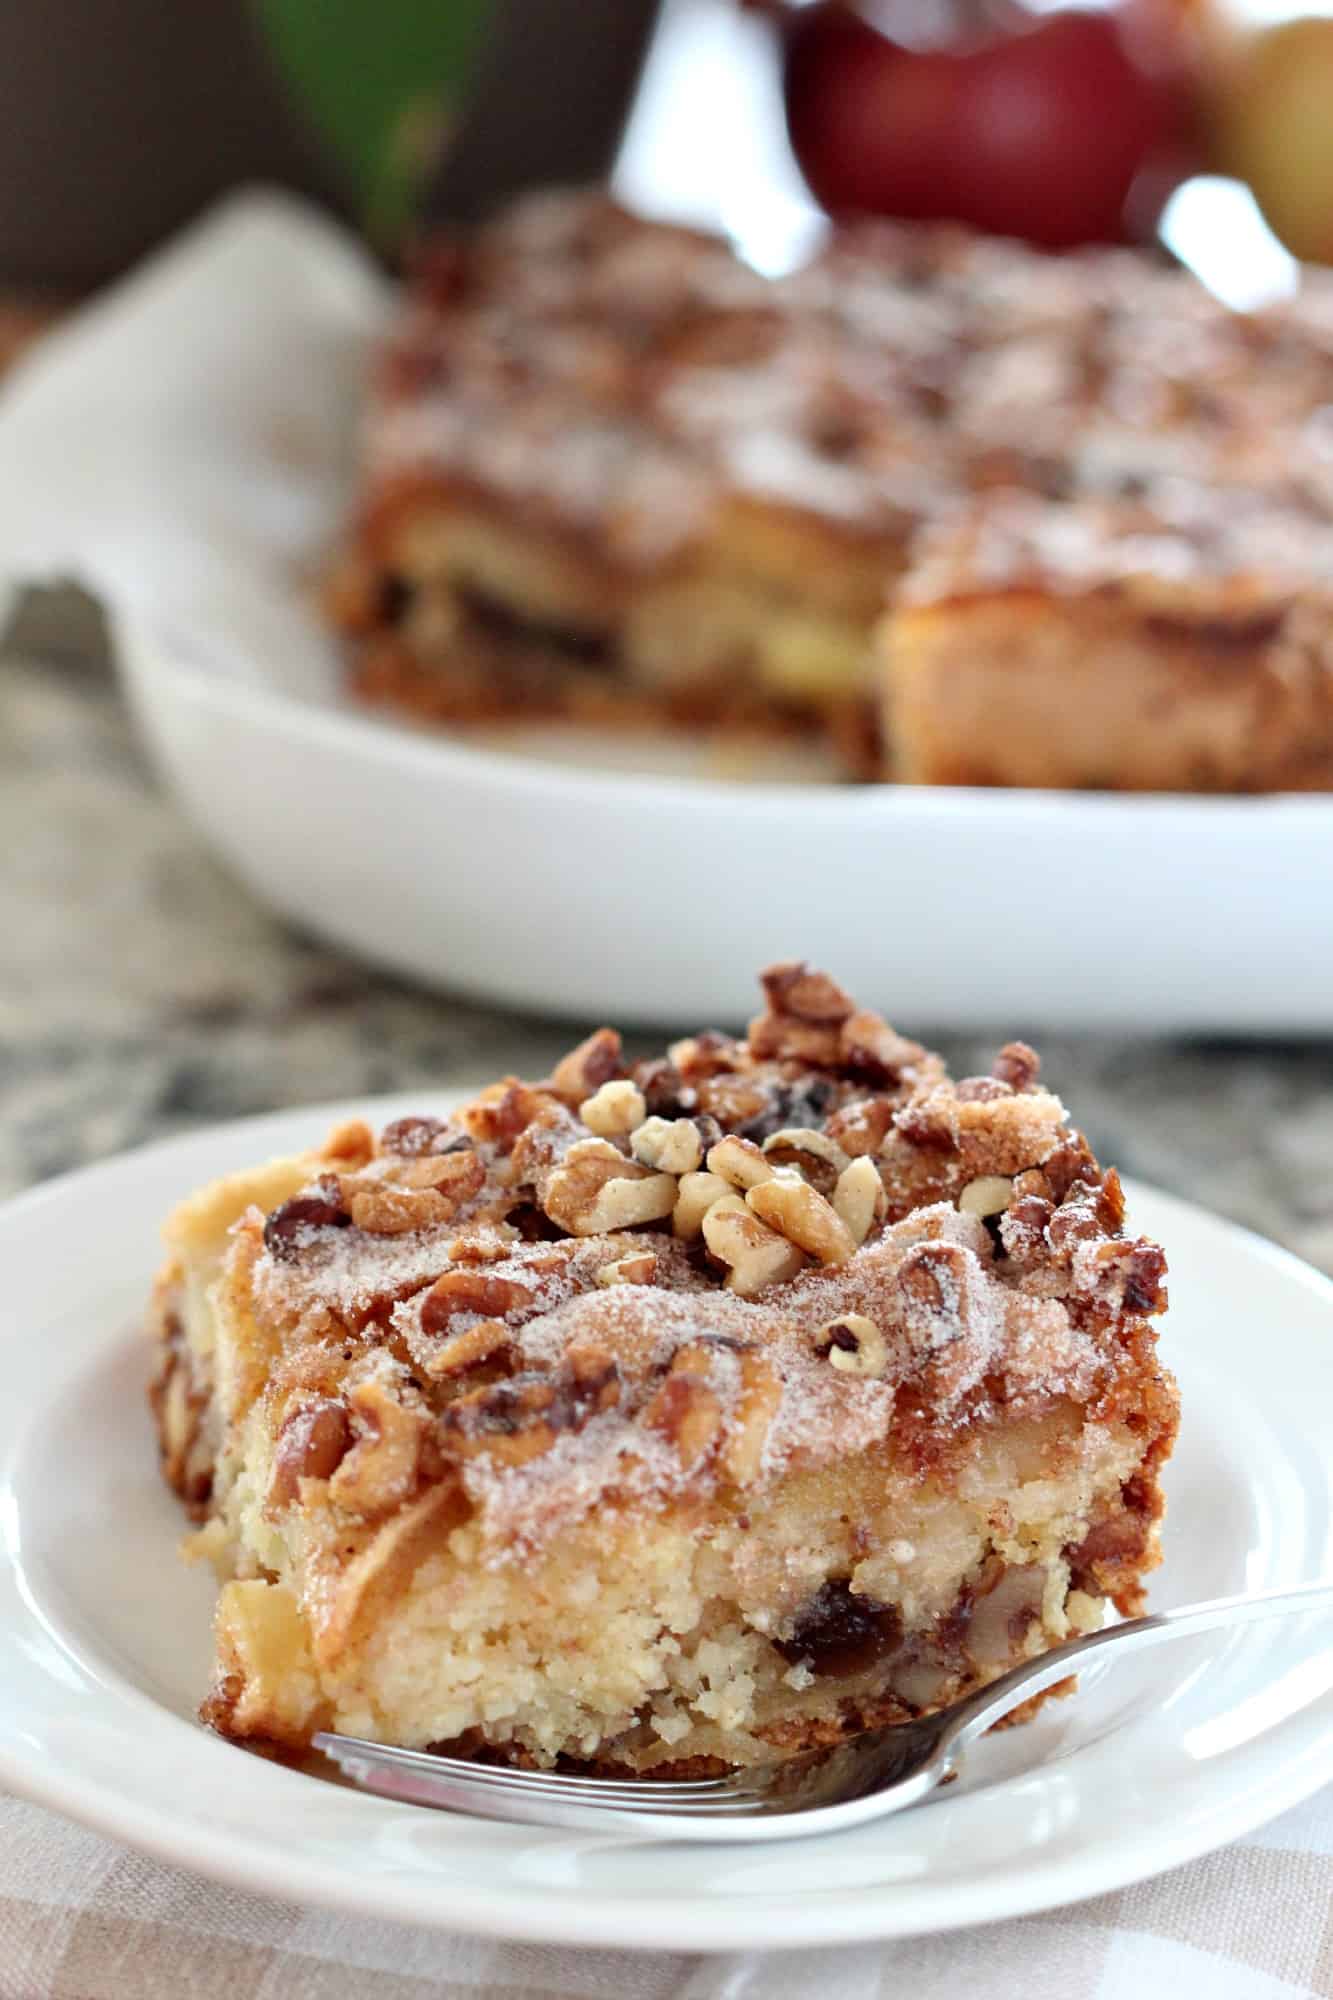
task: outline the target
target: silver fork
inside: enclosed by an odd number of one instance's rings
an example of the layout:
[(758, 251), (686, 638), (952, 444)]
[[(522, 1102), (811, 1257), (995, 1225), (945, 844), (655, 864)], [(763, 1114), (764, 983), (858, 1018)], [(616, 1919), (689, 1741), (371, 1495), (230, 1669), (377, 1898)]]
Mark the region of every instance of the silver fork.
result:
[(1094, 1656), (1114, 1650), (1118, 1656), (1164, 1642), (1261, 1620), (1333, 1608), (1333, 1583), (1226, 1598), (1129, 1620), (1063, 1644), (1011, 1670), (960, 1702), (923, 1718), (868, 1732), (837, 1746), (700, 1780), (604, 1779), (491, 1766), (330, 1733), (317, 1734), (313, 1743), (361, 1787), (394, 1800), (511, 1821), (670, 1840), (745, 1842), (829, 1833), (917, 1804), (957, 1771), (965, 1749), (1016, 1705), (1049, 1688)]

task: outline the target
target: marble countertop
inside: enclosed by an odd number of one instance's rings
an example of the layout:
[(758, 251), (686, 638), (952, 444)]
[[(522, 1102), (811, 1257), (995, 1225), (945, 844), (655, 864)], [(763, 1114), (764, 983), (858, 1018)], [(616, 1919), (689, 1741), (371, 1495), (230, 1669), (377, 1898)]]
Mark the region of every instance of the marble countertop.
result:
[[(267, 912), (220, 867), (145, 767), (106, 667), (76, 649), (40, 654), (31, 633), (0, 657), (0, 1193), (165, 1133), (278, 1106), (499, 1074), (542, 1073), (581, 1030), (414, 989), (300, 935)], [(1053, 1038), (1043, 1036), (1044, 1073), (1108, 1160), (1245, 1222), (1333, 1271), (1333, 1045)], [(942, 1040), (955, 1066), (971, 1070), (1025, 1024), (1005, 1021), (990, 1039)], [(901, 1021), (899, 1027), (932, 1040), (929, 1022)]]

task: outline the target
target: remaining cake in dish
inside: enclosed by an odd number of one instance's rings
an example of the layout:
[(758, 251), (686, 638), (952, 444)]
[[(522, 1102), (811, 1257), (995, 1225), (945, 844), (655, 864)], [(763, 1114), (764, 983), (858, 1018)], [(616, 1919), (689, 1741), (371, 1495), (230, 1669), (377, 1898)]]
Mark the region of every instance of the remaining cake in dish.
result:
[(218, 1563), (217, 1678), (203, 1714), (222, 1733), (296, 1747), (322, 1727), (403, 1744), (646, 1772), (762, 1760), (938, 1706), (1119, 1607), (1135, 1611), (1158, 1555), (1159, 1473), (1177, 1430), (1177, 1391), (1158, 1361), (1151, 1317), (1165, 1306), (1162, 1250), (1126, 1231), (1119, 1178), (1099, 1165), (1020, 1043), (1002, 1049), (990, 1074), (952, 1082), (941, 1063), (804, 964), (765, 973), (766, 1006), (743, 1041), (709, 1032), (627, 1065), (616, 1033), (600, 1029), (536, 1085), (505, 1079), (455, 1114), (341, 1127), (322, 1150), (221, 1180), (175, 1212), (153, 1314), (161, 1351), (153, 1393), (166, 1476), (202, 1523), (195, 1547)]
[[(767, 732), (822, 738), (848, 775), (948, 782), (965, 770), (994, 782), (1237, 789), (1333, 782), (1333, 748), (1324, 714), (1311, 735), (1307, 702), (1263, 699), (1262, 750), (1248, 759), (1232, 743), (1248, 711), (1237, 662), (1271, 683), (1270, 661), (1234, 640), (1236, 594), (1281, 588), (1318, 639), (1316, 707), (1330, 707), (1327, 596), (1333, 573), (1327, 414), (1333, 367), (1333, 289), (1311, 275), (1300, 298), (1260, 316), (1230, 314), (1185, 273), (1122, 250), (1053, 256), (953, 229), (861, 224), (832, 233), (808, 266), (775, 280), (749, 269), (720, 240), (634, 218), (594, 192), (531, 196), (470, 237), (438, 245), (424, 261), (380, 366), (369, 418), (359, 523), (330, 599), (352, 643), (354, 686), (421, 717), (462, 725), (536, 719), (703, 728), (725, 747)], [(1020, 684), (1017, 726), (1006, 721), (1015, 646), (1028, 643), (1003, 607), (960, 628), (913, 619), (887, 628), (892, 670), (881, 673), (872, 636), (887, 603), (921, 601), (917, 568), (939, 571), (938, 533), (967, 520), (954, 549), (950, 610), (985, 585), (964, 551), (1003, 537), (1015, 494), (1051, 507), (1136, 503), (1145, 522), (1205, 512), (1211, 493), (1236, 503), (1239, 527), (1191, 560), (1196, 619), (1228, 630), (1183, 654), (1131, 623), (1109, 640), (1101, 614), (1107, 563), (1096, 535), (1063, 548), (1060, 596), (1032, 632), (1034, 702)], [(1128, 656), (1130, 734), (1166, 700), (1180, 744), (1146, 758), (1083, 699), (1103, 660), (1116, 677)], [(1173, 583), (1171, 532), (1156, 545), (1149, 525), (1112, 566)], [(1273, 505), (1296, 532), (1284, 545), (1247, 529)], [(968, 719), (967, 757), (940, 747), (958, 710)], [(1100, 756), (1061, 755), (1061, 737), (1085, 735), (1090, 720)], [(1033, 720), (1038, 740), (1012, 741)]]
[(1328, 788), (1333, 782), (1333, 572), (1320, 584), (1329, 553), (1328, 529), (1288, 503), (1188, 487), (1146, 499), (1056, 504), (1018, 495), (992, 501), (926, 541), (883, 635), (886, 704), (896, 774), (910, 782), (1222, 792)]

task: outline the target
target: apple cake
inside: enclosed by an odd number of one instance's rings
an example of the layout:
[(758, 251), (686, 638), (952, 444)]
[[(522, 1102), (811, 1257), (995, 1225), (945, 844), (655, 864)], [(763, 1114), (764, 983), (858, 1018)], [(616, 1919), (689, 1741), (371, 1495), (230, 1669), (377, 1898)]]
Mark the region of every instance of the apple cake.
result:
[(159, 1356), (152, 1391), (165, 1476), (200, 1524), (188, 1547), (217, 1565), (216, 1679), (201, 1712), (225, 1736), (300, 1749), (318, 1729), (465, 1754), (646, 1773), (731, 1767), (818, 1745), (943, 1704), (1118, 1608), (1133, 1613), (1158, 1554), (1161, 1468), (1177, 1430), (1177, 1391), (1157, 1359), (1153, 1317), (1165, 1307), (1163, 1251), (1127, 1230), (1118, 1175), (1100, 1166), (1021, 1043), (1004, 1047), (989, 1074), (952, 1081), (941, 1062), (802, 963), (765, 973), (766, 1006), (742, 1041), (708, 1031), (634, 1063), (602, 1028), (535, 1084), (505, 1078), (455, 1113), (339, 1127), (321, 1150), (222, 1179), (176, 1209), (152, 1312)]
[[(1300, 297), (1258, 315), (1229, 313), (1186, 272), (1121, 249), (1054, 256), (950, 228), (851, 223), (832, 232), (808, 264), (776, 279), (751, 270), (719, 239), (633, 217), (599, 193), (568, 191), (529, 196), (472, 234), (429, 248), (379, 362), (365, 434), (359, 517), (328, 594), (361, 695), (458, 728), (539, 720), (691, 730), (724, 747), (782, 734), (825, 743), (834, 769), (857, 778), (1238, 790), (1333, 782), (1327, 592), (1333, 573), (1328, 415), (1333, 368), (1333, 280), (1308, 275)], [(1056, 530), (1066, 509), (1135, 506), (1150, 520), (1205, 513), (1218, 494), (1237, 518), (1193, 566), (1189, 637), (1102, 619), (1108, 556), (1096, 535), (1063, 548), (1061, 592), (977, 608), (966, 552), (1004, 537), (1015, 497), (1047, 509)], [(1296, 530), (1278, 575), (1309, 642), (1302, 699), (1267, 694), (1286, 671), (1266, 623), (1236, 616), (1235, 602), (1264, 580), (1269, 508)], [(922, 622), (920, 569), (938, 572), (940, 538), (959, 524), (951, 591)], [(1173, 554), (1171, 528), (1129, 531), (1151, 582)], [(1015, 611), (1038, 613), (1023, 675), (1014, 675)], [(1101, 697), (1116, 692), (1126, 658), (1129, 680), (1114, 728), (1101, 732)], [(1264, 709), (1255, 756), (1245, 755), (1246, 716)], [(901, 597), (913, 610), (874, 634)]]

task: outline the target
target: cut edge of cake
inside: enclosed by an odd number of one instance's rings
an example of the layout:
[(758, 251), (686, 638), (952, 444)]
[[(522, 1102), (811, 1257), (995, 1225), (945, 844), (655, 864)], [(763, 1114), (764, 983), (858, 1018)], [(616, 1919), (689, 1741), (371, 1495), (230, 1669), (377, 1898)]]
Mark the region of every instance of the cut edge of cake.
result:
[(806, 966), (792, 962), (764, 975), (767, 1005), (744, 1039), (705, 1033), (628, 1064), (616, 1034), (600, 1029), (537, 1085), (506, 1079), (454, 1114), (339, 1128), (323, 1149), (218, 1181), (175, 1211), (151, 1318), (160, 1344), (153, 1396), (165, 1475), (200, 1523), (192, 1550), (218, 1565), (217, 1672), (203, 1715), (226, 1736), (300, 1750), (317, 1728), (531, 1762), (659, 1773), (757, 1762), (937, 1707), (1117, 1608), (1132, 1613), (1159, 1552), (1160, 1470), (1175, 1437), (1178, 1398), (1156, 1355), (1152, 1316), (1165, 1306), (1161, 1249), (1126, 1232), (1119, 1178), (1099, 1166), (1020, 1043), (1003, 1049), (990, 1075), (961, 1079)]

